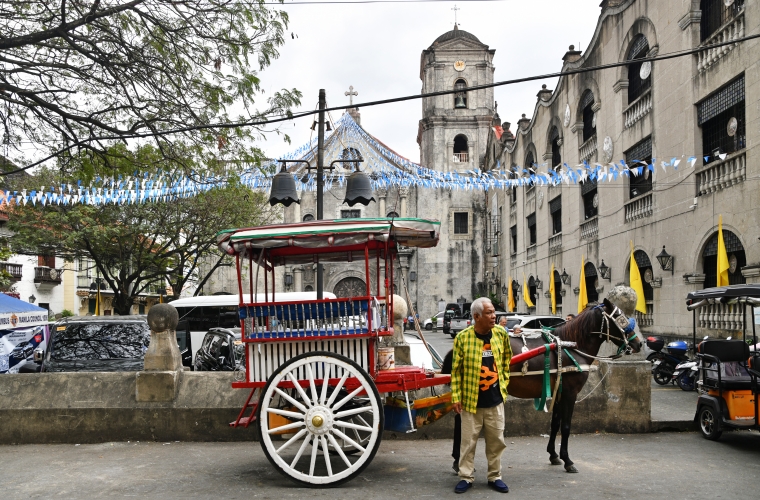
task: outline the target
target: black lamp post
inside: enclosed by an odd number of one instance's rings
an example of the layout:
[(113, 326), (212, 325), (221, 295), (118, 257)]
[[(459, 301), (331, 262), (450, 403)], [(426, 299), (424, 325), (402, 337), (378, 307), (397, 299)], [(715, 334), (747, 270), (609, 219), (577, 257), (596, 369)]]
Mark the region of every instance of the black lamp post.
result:
[(656, 258), (660, 265), (663, 271), (671, 270), (671, 274), (674, 275), (674, 257), (667, 253), (664, 244), (662, 250), (656, 257)]

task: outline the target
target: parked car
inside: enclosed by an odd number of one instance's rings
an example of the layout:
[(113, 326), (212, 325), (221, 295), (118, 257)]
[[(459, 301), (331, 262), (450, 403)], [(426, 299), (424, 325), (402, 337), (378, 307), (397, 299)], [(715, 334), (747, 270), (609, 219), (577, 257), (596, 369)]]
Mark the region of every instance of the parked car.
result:
[(430, 369), (439, 370), (441, 369), (443, 362), (443, 358), (429, 342), (430, 352), (426, 349), (424, 344), (418, 335), (406, 333), (404, 335), (405, 341), (410, 345), (410, 354), (412, 365)]
[(245, 345), (242, 343), (241, 328), (213, 328), (206, 333), (196, 354), (193, 366), (195, 371), (233, 371), (240, 368), (245, 363)]
[(438, 313), (431, 318), (426, 319), (423, 324), (424, 328), (429, 331), (436, 329), (442, 329), (443, 325), (444, 317), (445, 313), (443, 311)]
[(553, 328), (565, 323), (565, 319), (557, 316), (543, 315), (515, 315), (507, 319), (507, 329), (512, 330), (519, 325), (524, 333), (540, 332), (543, 327)]
[(16, 345), (10, 354), (10, 358), (20, 361), (25, 360), (31, 356), (34, 350), (35, 346), (31, 341), (25, 341)]
[(40, 371), (49, 372), (92, 372), (139, 371), (143, 369), (144, 356), (150, 341), (150, 332), (145, 314), (129, 316), (96, 316), (64, 318), (53, 325), (47, 350), (39, 359), (35, 351), (35, 362), (39, 364)]

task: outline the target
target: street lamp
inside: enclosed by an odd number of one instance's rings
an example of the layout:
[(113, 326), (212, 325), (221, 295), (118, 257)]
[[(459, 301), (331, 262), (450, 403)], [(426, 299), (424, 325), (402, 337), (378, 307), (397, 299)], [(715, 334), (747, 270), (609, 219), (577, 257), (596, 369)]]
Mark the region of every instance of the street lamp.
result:
[(29, 296), (28, 301), (29, 303), (34, 304), (36, 300), (36, 298), (34, 294), (33, 294)]
[(611, 281), (611, 269), (610, 267), (605, 265), (603, 259), (602, 262), (599, 267), (599, 271), (602, 278)]
[(501, 290), (503, 295), (506, 295), (508, 291), (508, 289), (506, 285), (502, 285)]
[(515, 280), (512, 281), (512, 285), (513, 293), (515, 294), (519, 294), (521, 287), (519, 283)]
[(542, 290), (543, 284), (541, 280), (537, 278), (536, 278), (534, 282), (535, 288), (538, 290)]
[(671, 270), (671, 273), (674, 274), (674, 257), (667, 253), (664, 244), (662, 250), (656, 257), (663, 271)]
[(563, 267), (563, 271), (561, 275), (560, 276), (561, 280), (564, 285), (569, 286), (570, 284), (570, 280), (571, 276), (567, 274), (564, 268)]

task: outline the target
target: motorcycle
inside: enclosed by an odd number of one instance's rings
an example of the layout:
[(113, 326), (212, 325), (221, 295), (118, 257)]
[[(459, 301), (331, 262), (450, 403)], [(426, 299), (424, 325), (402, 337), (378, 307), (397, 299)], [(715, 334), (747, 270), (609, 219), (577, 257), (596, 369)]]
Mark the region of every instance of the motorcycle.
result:
[(675, 382), (683, 391), (692, 391), (696, 389), (697, 385), (697, 381), (699, 374), (699, 369), (697, 361), (686, 361), (676, 365), (672, 378), (672, 382)]
[(689, 345), (684, 341), (676, 341), (672, 342), (667, 345), (667, 352), (663, 351), (664, 341), (661, 337), (656, 337), (652, 336), (647, 338), (647, 346), (654, 351), (649, 355), (647, 359), (652, 362), (652, 374), (655, 381), (658, 385), (666, 385), (674, 381), (673, 374), (677, 366), (681, 363), (689, 360), (686, 354)]

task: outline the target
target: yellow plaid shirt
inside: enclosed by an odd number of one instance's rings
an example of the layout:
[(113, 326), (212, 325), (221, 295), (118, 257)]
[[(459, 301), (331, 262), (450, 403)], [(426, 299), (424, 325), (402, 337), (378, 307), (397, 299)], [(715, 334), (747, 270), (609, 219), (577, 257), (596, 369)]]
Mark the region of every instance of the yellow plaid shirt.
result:
[[(480, 376), (482, 361), (483, 341), (478, 338), (472, 325), (457, 334), (454, 341), (452, 370), (451, 375), (452, 403), (461, 402), (464, 410), (475, 414), (477, 410)], [(493, 353), (495, 368), (498, 374), (500, 391), (505, 402), (507, 398), (507, 389), (509, 381), (509, 368), (512, 352), (508, 334), (503, 327), (497, 325), (492, 328), (491, 349)]]

